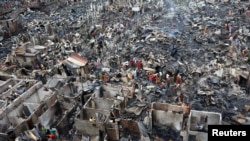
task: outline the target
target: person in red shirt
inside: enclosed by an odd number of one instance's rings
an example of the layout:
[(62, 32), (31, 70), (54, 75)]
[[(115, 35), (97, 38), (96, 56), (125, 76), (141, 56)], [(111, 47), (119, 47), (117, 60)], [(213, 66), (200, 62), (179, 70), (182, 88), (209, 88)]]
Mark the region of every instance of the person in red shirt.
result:
[(179, 84), (183, 83), (182, 82), (182, 76), (181, 78), (180, 74), (178, 74), (176, 79), (176, 83)]
[(134, 62), (132, 57), (131, 57), (129, 62), (131, 67), (135, 66), (134, 65)]
[(153, 80), (153, 74), (149, 73), (148, 74), (148, 78), (151, 83)]
[(142, 62), (139, 60), (137, 60), (136, 65), (138, 69), (138, 71), (140, 71), (142, 67)]
[(48, 138), (53, 139), (55, 139), (55, 135), (53, 134), (48, 134), (48, 136), (47, 134)]

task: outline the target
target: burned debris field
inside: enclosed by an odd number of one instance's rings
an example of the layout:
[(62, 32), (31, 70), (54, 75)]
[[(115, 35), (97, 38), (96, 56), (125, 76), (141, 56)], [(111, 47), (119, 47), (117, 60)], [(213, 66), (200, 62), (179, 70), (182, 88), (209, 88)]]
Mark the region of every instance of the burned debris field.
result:
[(250, 115), (250, 73), (249, 69), (250, 57), (250, 0), (244, 0), (40, 0), (0, 1), (0, 141), (134, 141), (208, 141), (208, 125), (249, 125)]

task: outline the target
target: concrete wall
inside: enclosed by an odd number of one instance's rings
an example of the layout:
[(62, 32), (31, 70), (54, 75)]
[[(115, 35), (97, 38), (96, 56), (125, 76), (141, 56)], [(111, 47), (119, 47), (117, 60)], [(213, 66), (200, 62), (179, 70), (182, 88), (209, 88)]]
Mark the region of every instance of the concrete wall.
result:
[(207, 141), (207, 132), (203, 131), (196, 131), (195, 129), (196, 123), (200, 121), (200, 117), (203, 116), (208, 116), (207, 120), (207, 124), (205, 128), (207, 129), (207, 125), (220, 125), (222, 121), (222, 117), (220, 113), (210, 112), (205, 111), (201, 111), (191, 110), (190, 113), (187, 126), (188, 128), (187, 141), (191, 136), (195, 136), (196, 140), (197, 141)]
[(64, 111), (64, 114), (58, 122), (56, 126), (57, 130), (58, 130), (59, 134), (67, 134), (67, 132), (64, 132), (70, 130), (70, 127), (68, 125), (69, 117), (70, 119), (73, 113), (74, 111), (75, 113), (74, 109), (76, 108), (76, 105), (73, 105), (73, 106), (67, 103), (60, 102), (61, 106), (65, 108), (68, 111)]
[(42, 115), (38, 117), (39, 122), (44, 126), (46, 127), (50, 127), (52, 125), (58, 129), (59, 129), (60, 132), (63, 132), (63, 128), (68, 124), (68, 119), (71, 114), (72, 116), (72, 112), (75, 107), (76, 106), (68, 103), (60, 102), (56, 101), (53, 105), (46, 110)]
[[(38, 116), (39, 116), (49, 107), (56, 101), (56, 95), (54, 94), (50, 91), (44, 91), (44, 88), (41, 82), (39, 82), (33, 86), (23, 94), (21, 95), (10, 104), (7, 107), (1, 114), (0, 117), (0, 124), (5, 124), (3, 125), (11, 126), (11, 125), (15, 128), (14, 131), (19, 135), (23, 129), (28, 129), (29, 127), (27, 124), (27, 120), (30, 124), (34, 124), (38, 122)], [(24, 116), (24, 112), (23, 114), (24, 109), (24, 105), (27, 106), (31, 114), (29, 117)], [(4, 132), (6, 131), (1, 131)]]
[[(24, 64), (31, 63), (35, 60), (36, 56), (26, 56), (20, 55), (16, 55), (16, 59), (18, 60), (20, 64)], [(32, 65), (33, 67), (33, 64), (29, 64)]]
[(56, 109), (55, 107), (51, 107), (45, 111), (42, 115), (38, 117), (39, 122), (40, 120), (41, 125), (43, 125), (45, 127), (49, 128), (52, 123), (53, 123), (55, 115)]
[(153, 102), (151, 105), (151, 108), (155, 110), (170, 111), (183, 112), (184, 110), (185, 109), (181, 106), (175, 105), (164, 103), (157, 103)]
[(90, 108), (102, 110), (108, 110), (108, 111), (110, 110), (112, 105), (113, 105), (114, 101), (114, 100), (105, 99), (99, 98), (93, 98), (93, 97), (88, 101), (87, 102), (84, 106), (84, 108)]
[[(73, 103), (83, 104), (82, 101), (83, 98), (82, 95), (81, 91), (82, 89), (81, 83), (77, 82), (75, 83), (73, 83), (71, 87), (70, 85), (72, 84), (67, 84), (62, 87), (57, 91), (58, 95), (58, 99), (59, 99), (64, 102)], [(75, 93), (73, 93), (74, 91), (73, 92), (73, 87), (76, 87), (77, 88)], [(84, 101), (86, 101), (89, 99), (84, 99)]]
[(33, 89), (34, 91), (32, 93), (33, 95), (29, 97), (25, 100), (25, 102), (30, 103), (42, 103), (47, 101), (47, 99), (49, 99), (52, 93), (52, 91), (44, 91), (44, 87), (42, 87), (38, 89), (37, 90)]
[(6, 114), (7, 113), (9, 113), (19, 105), (23, 103), (27, 98), (34, 94), (38, 88), (42, 87), (42, 83), (40, 82), (38, 83), (33, 86), (23, 94), (21, 95), (17, 98), (10, 104), (7, 106), (5, 110), (1, 113), (0, 114), (0, 119), (4, 117)]
[[(0, 124), (5, 124), (9, 126), (12, 125), (15, 129), (19, 127), (19, 124), (22, 124), (24, 122), (26, 123), (28, 121), (33, 124), (38, 123), (38, 116), (42, 114), (42, 110), (44, 110), (43, 108), (48, 106), (44, 106), (44, 104), (41, 105), (35, 104), (30, 105), (29, 107), (33, 106), (33, 111), (30, 110), (31, 115), (27, 117), (25, 115), (24, 117), (23, 111), (23, 107), (25, 104), (24, 102), (24, 105), (22, 104), (19, 106), (14, 110), (7, 114), (6, 117), (0, 120)], [(5, 132), (4, 130), (3, 132)]]
[(152, 122), (153, 126), (156, 125), (167, 126), (172, 128), (173, 129), (180, 131), (182, 128), (183, 119), (183, 115), (184, 114), (174, 113), (171, 111), (164, 111), (156, 110), (152, 110)]
[[(21, 81), (19, 80), (20, 81), (16, 84), (12, 85), (13, 86), (11, 90), (10, 88), (8, 91), (2, 93), (1, 97), (3, 98), (1, 99), (4, 99), (11, 95), (12, 91), (13, 89), (14, 91), (17, 87), (21, 86), (25, 86), (25, 81)], [(32, 85), (28, 86), (25, 88), (29, 89)], [(31, 82), (28, 83), (34, 83), (33, 86), (35, 83), (35, 81)], [(13, 80), (16, 81), (17, 81), (17, 80)]]
[[(107, 85), (103, 85), (102, 88), (106, 91), (102, 94), (104, 94), (103, 97), (103, 98), (116, 99), (115, 96), (117, 95), (127, 97), (130, 95), (132, 95), (134, 89), (131, 87), (132, 88), (121, 86), (117, 86)], [(97, 94), (99, 94), (98, 91)], [(98, 97), (97, 95), (96, 97)]]
[(189, 126), (188, 130), (191, 131), (196, 131), (195, 129), (196, 123), (200, 121), (201, 116), (208, 116), (207, 121), (207, 125), (221, 124), (222, 118), (220, 113), (210, 112), (203, 111), (199, 111), (191, 110), (189, 117), (188, 124), (188, 128)]
[(119, 136), (116, 135), (116, 133), (117, 129), (113, 128), (108, 128), (106, 129), (107, 135), (108, 135), (106, 139), (109, 141), (115, 141), (119, 140)]
[(78, 118), (82, 120), (89, 120), (90, 117), (95, 117), (95, 119), (97, 119), (96, 116), (98, 114), (103, 114), (105, 117), (102, 118), (105, 118), (106, 117), (106, 120), (105, 121), (109, 119), (110, 113), (109, 111), (100, 110), (92, 109), (82, 109), (81, 112), (77, 115), (77, 119)]
[(136, 134), (138, 134), (139, 136), (140, 132), (137, 122), (132, 120), (121, 119), (119, 122), (119, 125), (121, 125), (123, 129), (124, 129), (129, 132)]
[(70, 96), (70, 95), (72, 92), (70, 85), (71, 84), (67, 84), (62, 87), (61, 88), (58, 93), (61, 95), (66, 96)]
[(120, 139), (119, 134), (119, 128), (117, 122), (113, 123), (108, 123), (106, 126), (107, 137), (105, 138), (109, 141), (118, 141)]
[[(30, 120), (31, 118), (31, 122), (34, 123), (34, 124), (39, 122), (39, 121), (38, 117), (42, 115), (48, 108), (49, 107), (51, 107), (55, 102), (56, 104), (56, 95), (54, 94), (52, 94), (49, 99), (48, 99), (44, 102), (39, 103), (39, 106), (35, 109), (34, 110), (29, 118)], [(31, 106), (31, 104), (34, 105), (38, 105), (35, 103), (29, 103)], [(31, 109), (30, 106), (29, 109)], [(23, 103), (26, 104), (28, 103)]]
[(117, 95), (122, 96), (121, 89), (121, 87), (117, 87), (107, 86), (103, 85), (102, 88), (103, 86), (104, 92), (103, 98), (108, 98), (115, 99), (116, 94)]
[[(18, 84), (22, 82), (20, 80), (16, 80), (11, 78), (12, 79), (9, 79), (5, 82), (1, 84), (0, 85), (0, 89), (1, 87), (0, 92), (1, 96), (5, 93), (9, 92), (10, 91), (11, 91), (9, 88), (9, 84), (10, 85), (13, 87)], [(8, 89), (10, 90), (6, 91)]]
[(87, 120), (81, 120), (76, 118), (75, 121), (75, 126), (78, 132), (78, 133), (82, 134), (86, 136), (98, 136), (99, 134), (99, 130), (100, 130), (104, 131), (105, 129), (105, 128), (104, 124), (94, 123), (90, 122)]
[(16, 19), (11, 19), (7, 20), (0, 20), (0, 26), (1, 24), (4, 28), (8, 29), (9, 32), (12, 33), (16, 31), (18, 22), (17, 21)]

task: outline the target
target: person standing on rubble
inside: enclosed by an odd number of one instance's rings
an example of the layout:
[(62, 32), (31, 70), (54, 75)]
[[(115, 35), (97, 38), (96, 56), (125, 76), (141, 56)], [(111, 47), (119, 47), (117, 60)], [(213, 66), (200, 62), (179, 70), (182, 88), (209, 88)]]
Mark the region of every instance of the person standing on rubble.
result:
[(68, 135), (68, 139), (73, 139), (74, 133), (74, 129), (73, 128), (69, 130)]
[(239, 15), (242, 15), (242, 11), (243, 13), (242, 8), (240, 8), (239, 10), (238, 8)]
[(155, 75), (155, 80), (156, 84), (160, 84), (161, 80), (158, 73)]
[(133, 67), (136, 65), (137, 59), (136, 57), (133, 57)]
[(142, 64), (141, 60), (137, 60), (136, 63), (136, 67), (137, 65), (138, 72), (140, 72), (142, 68)]
[(50, 133), (48, 134), (47, 135), (48, 139), (51, 140), (55, 139), (55, 135), (51, 133)]
[(99, 71), (97, 70), (96, 69), (94, 73), (96, 78), (97, 80), (99, 76)]
[(89, 121), (91, 122), (95, 122), (95, 118), (94, 117), (90, 117)]
[(151, 16), (151, 20), (152, 22), (155, 21), (155, 15), (153, 13)]
[(6, 1), (4, 5), (5, 9), (9, 9), (10, 7), (9, 2)]
[(15, 5), (18, 9), (20, 6), (20, 2), (17, 0), (15, 0)]
[(108, 80), (108, 76), (106, 72), (105, 74), (104, 72), (103, 79), (104, 84), (106, 84)]
[(167, 73), (166, 76), (166, 89), (168, 89), (170, 85), (171, 81), (170, 75)]
[(40, 81), (41, 79), (41, 77), (39, 73), (37, 72), (35, 72), (35, 80)]
[(130, 67), (133, 67), (134, 65), (133, 57), (131, 57), (129, 63), (130, 63)]
[(135, 68), (132, 72), (132, 73), (134, 80), (137, 80), (137, 70)]
[(232, 33), (232, 23), (230, 22), (228, 23), (228, 27), (229, 35), (233, 34)]
[(102, 80), (103, 76), (101, 70), (99, 73), (99, 80)]
[(241, 45), (239, 38), (237, 37), (235, 37), (234, 42), (235, 48), (240, 52), (238, 53), (242, 52), (240, 50), (240, 43)]
[(147, 77), (148, 77), (149, 82), (152, 83), (153, 81), (153, 77), (154, 77), (152, 73), (148, 73)]
[(246, 47), (247, 46), (244, 46), (241, 42), (239, 46), (241, 55), (244, 57), (246, 56), (248, 51)]
[(250, 7), (249, 5), (247, 12), (246, 10), (247, 22), (250, 22)]
[(178, 74), (176, 78), (176, 83), (180, 85), (182, 82), (182, 78), (180, 74)]
[(43, 72), (45, 69), (46, 69), (44, 65), (42, 64), (41, 63), (41, 67), (40, 67)]
[(182, 82), (182, 78), (180, 74), (178, 74), (176, 78), (176, 94), (179, 89)]
[(26, 8), (30, 7), (29, 6), (29, 2), (26, 0), (25, 3)]

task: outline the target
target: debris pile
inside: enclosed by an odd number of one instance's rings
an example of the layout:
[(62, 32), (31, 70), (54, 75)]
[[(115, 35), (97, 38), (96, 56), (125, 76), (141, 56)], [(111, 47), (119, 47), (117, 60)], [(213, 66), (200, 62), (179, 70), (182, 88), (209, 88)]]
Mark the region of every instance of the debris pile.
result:
[[(114, 1), (107, 0), (97, 1), (70, 1), (62, 2), (52, 10), (52, 5), (56, 5), (58, 1), (27, 5), (21, 3), (11, 7), (20, 12), (19, 16), (15, 16), (14, 28), (4, 25), (0, 27), (0, 38), (1, 42), (0, 63), (1, 106), (2, 105), (0, 122), (3, 138), (35, 139), (50, 138), (56, 139), (93, 140), (152, 140), (175, 140), (179, 141), (196, 140), (204, 140), (207, 136), (207, 124), (248, 124), (249, 115), (249, 92), (250, 88), (249, 69), (250, 54), (249, 49), (250, 41), (250, 3), (246, 1), (202, 0), (158, 0), (144, 1), (134, 0), (124, 1), (120, 0)], [(13, 123), (7, 118), (13, 118)], [(7, 34), (9, 28), (12, 32)], [(9, 10), (6, 4), (5, 9)]]

